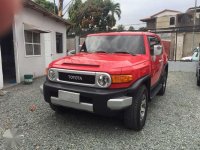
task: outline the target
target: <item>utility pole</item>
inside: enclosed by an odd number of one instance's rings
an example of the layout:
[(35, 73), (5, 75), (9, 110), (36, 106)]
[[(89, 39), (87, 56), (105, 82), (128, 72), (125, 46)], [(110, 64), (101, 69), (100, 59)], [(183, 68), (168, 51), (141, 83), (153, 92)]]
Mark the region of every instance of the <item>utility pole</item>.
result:
[(197, 0), (195, 0), (195, 4), (194, 17), (193, 31), (193, 40), (192, 51), (195, 47), (195, 32), (196, 24), (196, 20), (197, 6)]
[(56, 5), (55, 0), (54, 1), (54, 14), (56, 14)]
[(63, 17), (63, 0), (59, 0), (59, 4), (58, 8), (59, 6), (58, 11), (58, 16)]

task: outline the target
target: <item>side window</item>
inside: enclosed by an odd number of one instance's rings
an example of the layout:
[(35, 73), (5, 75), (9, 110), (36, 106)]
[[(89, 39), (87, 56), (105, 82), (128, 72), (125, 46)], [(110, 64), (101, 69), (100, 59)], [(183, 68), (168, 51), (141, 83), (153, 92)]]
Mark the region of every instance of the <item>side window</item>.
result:
[(26, 55), (27, 56), (40, 56), (41, 54), (41, 44), (40, 37), (40, 33), (30, 31), (26, 31), (25, 29), (24, 33), (25, 39)]
[(175, 25), (175, 17), (171, 17), (170, 20), (170, 25)]
[(56, 52), (59, 53), (63, 53), (63, 34), (61, 33), (56, 33)]
[(155, 55), (153, 54), (154, 50), (154, 46), (157, 45), (161, 45), (161, 43), (159, 39), (157, 37), (149, 36), (148, 38), (150, 49), (151, 55)]

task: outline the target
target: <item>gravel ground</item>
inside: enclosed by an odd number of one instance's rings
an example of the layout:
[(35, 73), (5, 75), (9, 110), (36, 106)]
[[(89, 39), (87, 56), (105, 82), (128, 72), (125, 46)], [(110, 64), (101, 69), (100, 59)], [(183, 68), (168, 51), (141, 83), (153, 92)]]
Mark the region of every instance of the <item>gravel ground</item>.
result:
[[(43, 98), (39, 91), (39, 86), (44, 80), (44, 78), (36, 79), (33, 85), (19, 85), (6, 90), (10, 92), (5, 96), (0, 98), (0, 148), (1, 150), (5, 148), (4, 144), (5, 140), (2, 136), (6, 129), (15, 128), (22, 130), (24, 137), (20, 144), (21, 149), (29, 150), (36, 149), (42, 150), (49, 149), (55, 150), (74, 149), (143, 149), (166, 149), (200, 149), (200, 90), (196, 85), (195, 73), (190, 73), (170, 72), (169, 76), (166, 95), (162, 97), (157, 97), (150, 103), (146, 125), (144, 129), (140, 132), (136, 132), (125, 129), (120, 119), (103, 117), (88, 113), (79, 111), (69, 110), (63, 115), (60, 115), (54, 112), (49, 108), (48, 104), (44, 102)], [(29, 110), (32, 105), (36, 105), (36, 109), (32, 108), (32, 111)]]

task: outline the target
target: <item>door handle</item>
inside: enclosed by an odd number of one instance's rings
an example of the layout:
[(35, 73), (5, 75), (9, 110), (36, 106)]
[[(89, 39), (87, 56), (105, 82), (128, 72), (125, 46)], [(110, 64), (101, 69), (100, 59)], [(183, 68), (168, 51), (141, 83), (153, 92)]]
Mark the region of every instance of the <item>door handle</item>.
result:
[(163, 59), (160, 59), (159, 62), (163, 62)]

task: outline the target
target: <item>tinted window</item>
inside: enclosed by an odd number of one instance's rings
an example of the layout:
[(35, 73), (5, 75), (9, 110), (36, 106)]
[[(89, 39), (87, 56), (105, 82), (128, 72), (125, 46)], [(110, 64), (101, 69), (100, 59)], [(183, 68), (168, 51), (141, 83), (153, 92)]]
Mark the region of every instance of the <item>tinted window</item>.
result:
[(87, 37), (84, 45), (83, 46), (81, 51), (92, 53), (99, 51), (103, 51), (109, 53), (121, 52), (125, 52), (133, 54), (145, 54), (145, 52), (144, 41), (143, 36), (89, 36), (91, 37)]

